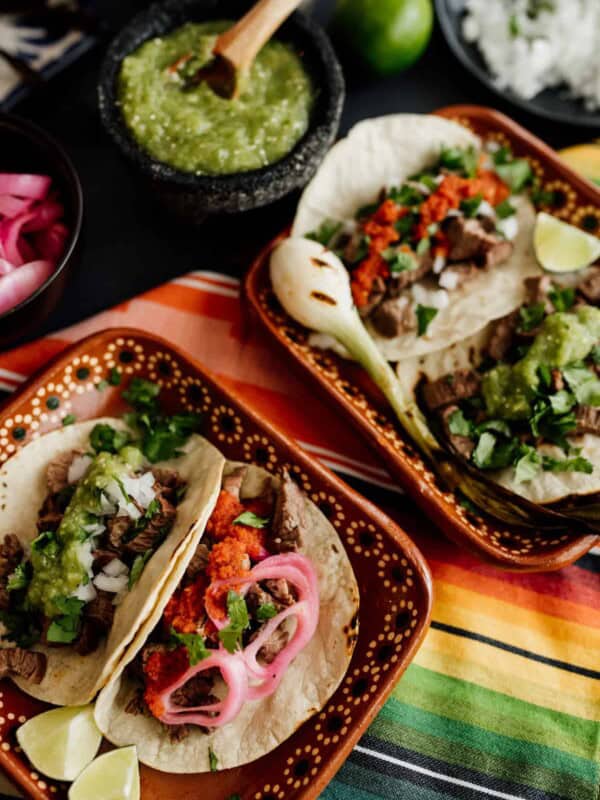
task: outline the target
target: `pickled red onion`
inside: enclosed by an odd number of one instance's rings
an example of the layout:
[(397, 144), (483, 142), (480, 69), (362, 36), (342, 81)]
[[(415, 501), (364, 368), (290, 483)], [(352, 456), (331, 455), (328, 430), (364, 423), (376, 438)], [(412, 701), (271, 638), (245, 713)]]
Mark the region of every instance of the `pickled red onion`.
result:
[(0, 313), (4, 313), (20, 303), (32, 294), (44, 283), (54, 270), (54, 263), (44, 260), (39, 260), (24, 264), (0, 277)]
[[(5, 312), (24, 300), (44, 283), (50, 275), (64, 252), (69, 234), (68, 230), (61, 221), (65, 210), (54, 193), (50, 194), (51, 178), (44, 175), (0, 173), (0, 278), (0, 313)], [(15, 275), (17, 270), (24, 270), (23, 275)]]
[(41, 200), (45, 198), (50, 188), (51, 182), (51, 178), (45, 175), (9, 173), (0, 173), (0, 194), (4, 194), (15, 195), (19, 197), (37, 200)]
[[(236, 717), (247, 697), (248, 689), (248, 680), (245, 663), (240, 654), (231, 654), (223, 649), (218, 649), (210, 656), (191, 667), (158, 695), (165, 710), (158, 718), (168, 725), (191, 724), (212, 728), (224, 725)], [(228, 690), (225, 698), (216, 703), (191, 707), (179, 706), (171, 701), (172, 694), (194, 676), (211, 668), (218, 668)]]

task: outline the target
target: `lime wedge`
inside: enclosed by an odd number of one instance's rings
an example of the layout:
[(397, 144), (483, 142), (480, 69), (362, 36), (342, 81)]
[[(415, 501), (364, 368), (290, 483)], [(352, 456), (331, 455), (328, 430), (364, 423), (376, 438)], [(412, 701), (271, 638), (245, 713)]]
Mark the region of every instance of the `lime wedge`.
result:
[(102, 736), (94, 720), (92, 705), (86, 706), (57, 708), (41, 714), (29, 720), (18, 728), (16, 735), (19, 744), (35, 768), (40, 772), (56, 780), (73, 781), (92, 760), (98, 751)]
[(100, 756), (87, 766), (70, 788), (68, 795), (69, 800), (140, 800), (140, 784), (137, 751), (135, 745), (111, 751)]
[(555, 273), (565, 273), (579, 270), (587, 266), (600, 257), (600, 239), (556, 218), (541, 211), (537, 216), (533, 238), (535, 253), (540, 264), (545, 270)]

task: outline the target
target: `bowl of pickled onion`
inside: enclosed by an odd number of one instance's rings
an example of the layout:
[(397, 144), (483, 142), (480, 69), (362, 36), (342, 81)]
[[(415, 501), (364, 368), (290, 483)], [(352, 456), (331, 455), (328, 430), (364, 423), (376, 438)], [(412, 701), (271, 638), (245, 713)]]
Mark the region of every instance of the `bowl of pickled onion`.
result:
[(62, 147), (40, 128), (18, 117), (0, 114), (0, 346), (5, 346), (29, 334), (44, 321), (60, 299), (70, 270), (74, 262), (81, 228), (83, 205), (80, 182), (72, 162)]

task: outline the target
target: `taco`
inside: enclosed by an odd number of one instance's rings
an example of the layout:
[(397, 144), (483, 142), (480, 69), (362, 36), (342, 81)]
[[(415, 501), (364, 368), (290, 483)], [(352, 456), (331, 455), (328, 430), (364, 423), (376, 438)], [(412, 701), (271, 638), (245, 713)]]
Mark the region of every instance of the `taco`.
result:
[(356, 640), (359, 594), (355, 576), (335, 529), (285, 472), (279, 479), (257, 467), (228, 462), (224, 472), (223, 486), (200, 543), (180, 558), (168, 587), (164, 587), (153, 614), (143, 624), (117, 672), (98, 697), (95, 712), (97, 723), (104, 735), (116, 745), (136, 744), (139, 760), (152, 767), (171, 772), (198, 772), (235, 767), (259, 758), (288, 738), (304, 721), (323, 707), (346, 673)]
[(440, 117), (420, 115), (393, 115), (360, 122), (330, 151), (300, 200), (291, 235), (315, 239), (338, 254), (349, 272), (354, 303), (382, 354), (391, 362), (435, 351), (474, 334), (491, 320), (504, 316), (524, 302), (523, 278), (541, 274), (532, 250), (531, 236), (535, 211), (524, 189), (533, 176), (528, 161), (514, 158), (506, 146), (485, 145), (466, 128)]
[(400, 364), (397, 372), (407, 391), (415, 391), (434, 430), (446, 446), (506, 489), (536, 504), (596, 523), (600, 517), (600, 297), (600, 267), (592, 266), (566, 279), (547, 276), (526, 280), (527, 301), (517, 310), (484, 328), (479, 334), (440, 353)]
[[(215, 448), (192, 431), (197, 427), (194, 415), (161, 416), (147, 396), (144, 407), (145, 433), (128, 427), (121, 419), (106, 418), (69, 425), (32, 441), (10, 458), (0, 470), (0, 502), (2, 506), (0, 541), (0, 619), (2, 623), (1, 673), (10, 676), (27, 694), (55, 704), (82, 704), (90, 701), (107, 681), (143, 620), (149, 615), (174, 565), (188, 548), (195, 548), (219, 491), (224, 459)], [(159, 387), (134, 379), (128, 396), (146, 392)], [(136, 425), (133, 413), (128, 422)]]

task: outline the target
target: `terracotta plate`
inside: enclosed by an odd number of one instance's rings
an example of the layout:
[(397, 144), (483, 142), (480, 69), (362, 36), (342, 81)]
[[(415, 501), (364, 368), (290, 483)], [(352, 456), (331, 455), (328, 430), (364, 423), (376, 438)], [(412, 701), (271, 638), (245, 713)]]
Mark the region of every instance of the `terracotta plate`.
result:
[[(237, 794), (243, 800), (306, 800), (317, 797), (370, 723), (416, 652), (428, 627), (431, 604), (431, 577), (423, 558), (411, 541), (391, 520), (256, 415), (246, 409), (197, 364), (163, 340), (132, 329), (112, 329), (92, 336), (73, 346), (11, 398), (0, 414), (0, 464), (32, 439), (61, 425), (70, 414), (78, 420), (120, 413), (126, 408), (119, 396), (133, 375), (160, 383), (165, 406), (169, 411), (184, 410), (200, 412), (204, 418), (204, 434), (229, 458), (255, 463), (276, 473), (286, 466), (335, 526), (349, 554), (360, 588), (359, 632), (355, 652), (346, 677), (323, 711), (302, 725), (288, 741), (258, 761), (236, 769), (201, 775), (173, 775), (142, 767), (142, 800), (188, 800), (200, 798), (223, 800)], [(66, 789), (33, 772), (15, 743), (15, 727), (43, 709), (44, 705), (25, 696), (9, 680), (0, 683), (0, 764), (28, 795), (39, 800), (66, 796)], [(114, 366), (121, 371), (123, 378), (120, 387), (96, 388)]]
[[(245, 292), (251, 308), (271, 339), (284, 349), (295, 365), (332, 401), (349, 417), (355, 427), (374, 446), (398, 481), (447, 536), (499, 566), (517, 570), (541, 571), (563, 567), (583, 555), (598, 541), (598, 537), (573, 529), (551, 535), (541, 532), (512, 530), (490, 518), (473, 514), (463, 507), (452, 493), (445, 491), (433, 473), (409, 444), (391, 411), (363, 371), (332, 353), (307, 346), (307, 331), (285, 314), (274, 295), (270, 284), (268, 263), (273, 241), (251, 266), (245, 280)], [(482, 137), (511, 145), (516, 155), (528, 159), (543, 188), (554, 194), (554, 206), (540, 208), (600, 236), (600, 191), (570, 170), (549, 147), (505, 116), (493, 110), (475, 106), (452, 106), (436, 112), (470, 128)]]

